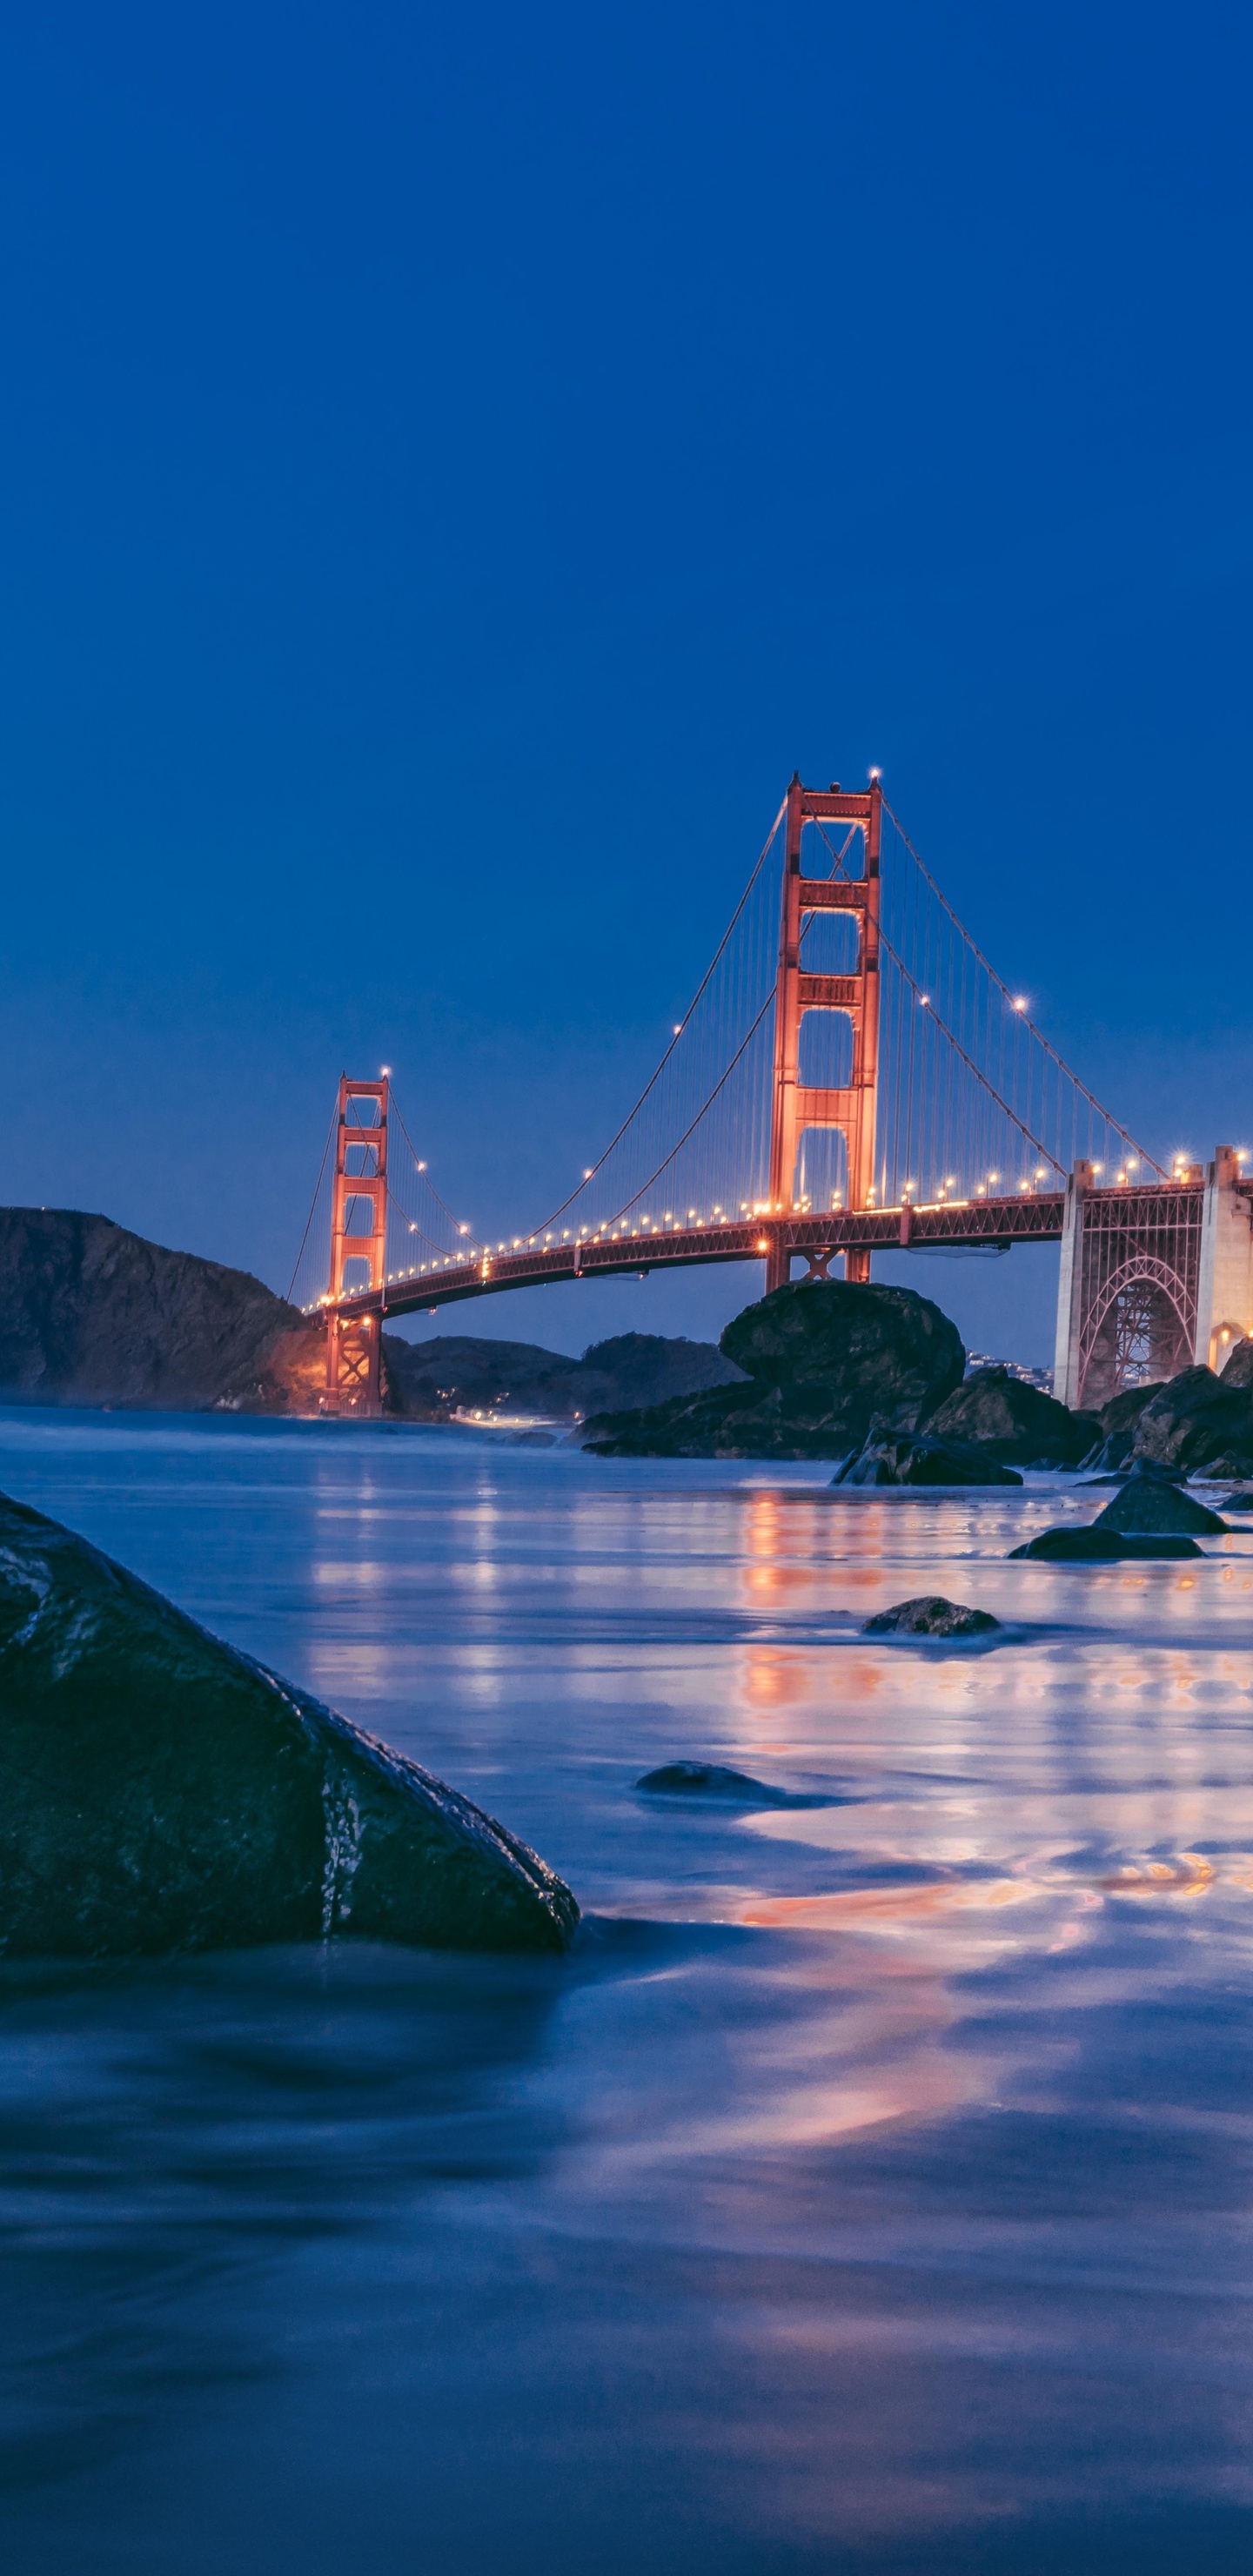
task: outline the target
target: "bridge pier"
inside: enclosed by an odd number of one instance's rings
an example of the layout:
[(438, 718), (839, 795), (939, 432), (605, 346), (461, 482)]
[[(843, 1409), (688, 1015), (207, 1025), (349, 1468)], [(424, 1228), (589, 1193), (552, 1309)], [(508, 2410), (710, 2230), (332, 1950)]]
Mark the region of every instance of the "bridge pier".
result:
[(1138, 1188), (1126, 1180), (1097, 1189), (1094, 1165), (1077, 1161), (1067, 1184), (1061, 1244), (1054, 1377), (1054, 1393), (1072, 1409), (1095, 1410), (1129, 1386), (1169, 1377), (1193, 1362), (1221, 1369), (1230, 1342), (1253, 1332), (1253, 1191), (1241, 1176), (1239, 1159), (1231, 1147), (1219, 1147), (1205, 1172), (1195, 1165), (1171, 1181)]
[[(790, 1282), (793, 1259), (798, 1257), (806, 1259), (805, 1280), (828, 1280), (830, 1276), (830, 1261), (839, 1256), (840, 1246), (798, 1247), (784, 1243), (781, 1233), (774, 1235), (766, 1261), (766, 1294)], [(844, 1278), (847, 1283), (869, 1285), (871, 1254), (868, 1248), (850, 1247), (843, 1250)]]
[(1242, 1187), (1239, 1161), (1232, 1147), (1219, 1147), (1207, 1169), (1202, 1225), (1194, 1354), (1196, 1362), (1220, 1371), (1231, 1342), (1253, 1332), (1253, 1205)]
[(1054, 1396), (1073, 1410), (1080, 1409), (1082, 1323), (1083, 1319), (1083, 1201), (1094, 1180), (1093, 1164), (1080, 1159), (1071, 1170), (1066, 1187), (1058, 1293), (1054, 1372)]

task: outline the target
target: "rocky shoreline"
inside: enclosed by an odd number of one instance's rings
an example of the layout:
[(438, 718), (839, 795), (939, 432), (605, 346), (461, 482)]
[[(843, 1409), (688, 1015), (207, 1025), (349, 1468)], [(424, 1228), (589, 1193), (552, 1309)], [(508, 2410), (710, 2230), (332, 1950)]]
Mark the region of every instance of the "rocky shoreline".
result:
[(1189, 1367), (1170, 1380), (1125, 1392), (1098, 1412), (1074, 1412), (1002, 1365), (986, 1366), (965, 1377), (965, 1353), (954, 1326), (931, 1301), (898, 1288), (809, 1281), (786, 1285), (747, 1309), (726, 1328), (719, 1347), (743, 1374), (738, 1384), (589, 1420), (584, 1444), (601, 1457), (832, 1458), (838, 1484), (936, 1486), (1017, 1484), (1024, 1469), (1128, 1471), (1142, 1461), (1222, 1482), (1253, 1476), (1253, 1342), (1237, 1343), (1221, 1379), (1205, 1366)]

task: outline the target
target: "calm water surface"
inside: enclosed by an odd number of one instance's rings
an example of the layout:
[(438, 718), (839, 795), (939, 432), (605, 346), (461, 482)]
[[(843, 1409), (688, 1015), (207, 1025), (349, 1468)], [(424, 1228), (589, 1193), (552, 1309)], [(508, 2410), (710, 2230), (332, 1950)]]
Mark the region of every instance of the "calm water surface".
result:
[[(11, 2563), (61, 2576), (444, 2576), (943, 2571), (1246, 2570), (1253, 2562), (1253, 1537), (1216, 1541), (1203, 1564), (1071, 1569), (1005, 1562), (1005, 1550), (1062, 1508), (1059, 1490), (965, 1500), (826, 1496), (824, 1470), (606, 1462), (457, 1435), (2, 1413), (0, 1486), (82, 1530), (205, 1621), (474, 1794), (568, 1876), (588, 1919), (569, 1963), (468, 1961), (347, 1944), (122, 1971), (11, 1976), (0, 1988), (3, 2505)], [(676, 1755), (724, 1760), (817, 1802), (727, 1815), (639, 1797), (637, 1775)], [(857, 1632), (871, 1610), (930, 1588), (995, 1610), (1008, 1634), (984, 1651), (870, 1643)]]

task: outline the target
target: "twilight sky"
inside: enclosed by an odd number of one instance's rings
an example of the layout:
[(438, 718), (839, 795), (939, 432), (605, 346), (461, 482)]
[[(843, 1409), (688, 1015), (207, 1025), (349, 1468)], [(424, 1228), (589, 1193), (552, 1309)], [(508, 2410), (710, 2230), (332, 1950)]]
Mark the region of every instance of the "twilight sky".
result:
[[(0, 48), (4, 378), (0, 813), (6, 854), (0, 1028), (8, 1103), (0, 1198), (101, 1209), (142, 1232), (288, 1282), (339, 1071), (393, 1066), (400, 1105), (446, 1197), (493, 1236), (535, 1222), (594, 1158), (655, 1059), (722, 931), (790, 773), (855, 783), (871, 764), (970, 929), (1088, 1081), (1155, 1151), (1253, 1142), (1248, 826), (1250, 581), (1249, 16), (1232, 6), (816, 2), (436, 8), (398, 0), (46, 4), (9, 17)], [(713, 1332), (759, 1286), (753, 1269), (494, 1299), (442, 1325), (581, 1346), (613, 1329)], [(941, 1299), (974, 1342), (1021, 1357), (1051, 1356), (1052, 1255), (884, 1264)]]

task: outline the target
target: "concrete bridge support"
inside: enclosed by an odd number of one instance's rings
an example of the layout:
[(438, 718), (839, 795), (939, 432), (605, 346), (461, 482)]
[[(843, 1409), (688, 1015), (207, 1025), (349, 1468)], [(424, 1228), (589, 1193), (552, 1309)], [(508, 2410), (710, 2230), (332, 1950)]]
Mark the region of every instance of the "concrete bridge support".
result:
[(1089, 1161), (1076, 1161), (1067, 1182), (1060, 1263), (1054, 1371), (1054, 1395), (1072, 1410), (1081, 1408), (1081, 1329), (1083, 1318), (1083, 1221), (1085, 1197), (1094, 1183), (1094, 1168)]
[(1253, 1331), (1253, 1198), (1233, 1148), (1220, 1146), (1205, 1171), (1195, 1165), (1168, 1183), (1142, 1188), (1126, 1182), (1098, 1188), (1095, 1166), (1077, 1162), (1067, 1185), (1061, 1249), (1054, 1379), (1055, 1393), (1073, 1409), (1095, 1410), (1130, 1385), (1167, 1378), (1194, 1361), (1220, 1370), (1231, 1342)]
[(1242, 1187), (1239, 1161), (1233, 1149), (1222, 1146), (1207, 1168), (1202, 1225), (1195, 1347), (1195, 1361), (1221, 1371), (1232, 1341), (1253, 1334), (1253, 1202)]

